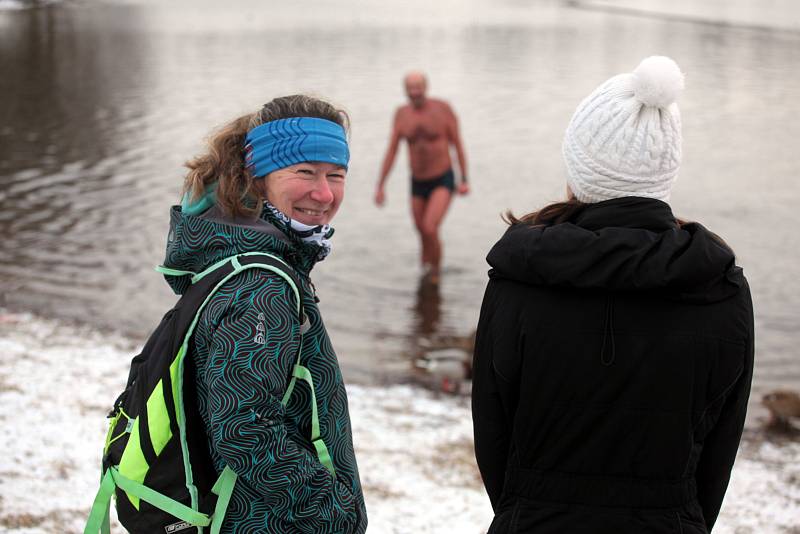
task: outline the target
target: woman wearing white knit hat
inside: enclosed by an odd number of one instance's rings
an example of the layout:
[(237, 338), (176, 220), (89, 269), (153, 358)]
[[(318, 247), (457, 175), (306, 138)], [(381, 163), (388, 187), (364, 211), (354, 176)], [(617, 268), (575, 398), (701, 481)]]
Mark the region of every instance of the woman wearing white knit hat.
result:
[(729, 246), (701, 225), (677, 220), (667, 202), (681, 162), (681, 121), (676, 100), (683, 88), (684, 76), (673, 60), (659, 56), (645, 59), (633, 72), (614, 76), (595, 90), (579, 105), (567, 129), (563, 145), (569, 198), (517, 219), (508, 213), (510, 227), (486, 258), (492, 267), (478, 327), (474, 361), (473, 406), (476, 458), (496, 516), (489, 533), (520, 532), (551, 533), (706, 533), (713, 527), (725, 493), (743, 427), (753, 368), (753, 313), (748, 284)]

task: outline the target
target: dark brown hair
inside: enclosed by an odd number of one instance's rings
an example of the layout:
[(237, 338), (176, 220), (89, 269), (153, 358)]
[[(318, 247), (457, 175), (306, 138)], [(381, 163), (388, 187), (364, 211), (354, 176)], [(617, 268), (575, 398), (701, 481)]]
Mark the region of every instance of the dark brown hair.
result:
[(537, 211), (532, 212), (518, 218), (509, 210), (502, 215), (502, 219), (509, 225), (526, 224), (533, 226), (548, 226), (569, 221), (576, 215), (585, 208), (587, 204), (580, 201), (573, 197), (565, 201), (556, 202), (546, 206)]
[(258, 112), (238, 117), (215, 131), (207, 141), (208, 149), (206, 153), (189, 160), (184, 165), (190, 170), (185, 177), (183, 191), (189, 193), (191, 201), (197, 200), (205, 194), (206, 187), (217, 181), (219, 186), (216, 191), (217, 203), (226, 215), (237, 217), (256, 217), (260, 211), (260, 204), (256, 201), (260, 195), (255, 179), (244, 165), (244, 143), (248, 131), (264, 123), (276, 120), (297, 117), (311, 117), (324, 119), (337, 123), (348, 131), (349, 121), (347, 113), (320, 99), (305, 95), (291, 95), (273, 99), (262, 107)]

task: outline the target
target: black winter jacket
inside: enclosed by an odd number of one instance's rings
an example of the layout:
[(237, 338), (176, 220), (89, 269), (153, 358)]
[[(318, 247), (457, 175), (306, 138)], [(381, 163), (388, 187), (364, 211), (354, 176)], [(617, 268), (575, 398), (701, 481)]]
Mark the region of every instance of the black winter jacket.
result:
[(668, 205), (656, 200), (629, 197), (588, 205), (569, 222), (540, 228), (522, 224), (512, 226), (486, 257), (492, 268), (480, 315), (474, 359), (473, 410), (476, 458), (496, 515), (489, 533), (704, 533), (710, 531), (718, 515), (742, 433), (753, 368), (753, 310), (748, 286), (731, 250), (703, 226), (693, 223), (679, 227)]

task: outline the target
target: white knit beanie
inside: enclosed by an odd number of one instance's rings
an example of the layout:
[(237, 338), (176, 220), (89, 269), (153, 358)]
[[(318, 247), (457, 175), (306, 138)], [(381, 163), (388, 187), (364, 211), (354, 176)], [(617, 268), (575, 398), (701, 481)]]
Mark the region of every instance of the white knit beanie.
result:
[(668, 57), (652, 56), (643, 60), (633, 73), (622, 74), (612, 77), (581, 102), (573, 116), (566, 131), (562, 149), (567, 171), (568, 186), (579, 201), (591, 203), (627, 196), (647, 197), (667, 201), (681, 161), (681, 126), (679, 110), (675, 101), (684, 88), (684, 77), (676, 63)]

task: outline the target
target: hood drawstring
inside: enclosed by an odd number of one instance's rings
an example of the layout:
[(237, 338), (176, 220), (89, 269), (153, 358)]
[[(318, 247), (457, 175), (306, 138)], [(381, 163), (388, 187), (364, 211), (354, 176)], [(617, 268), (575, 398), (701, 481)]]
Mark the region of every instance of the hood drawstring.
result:
[[(607, 297), (606, 308), (606, 314), (603, 328), (604, 332), (600, 356), (601, 365), (609, 366), (615, 362), (616, 352), (613, 328), (613, 295), (609, 294)], [(610, 358), (607, 359), (605, 355), (606, 340), (610, 331), (611, 337), (611, 353)]]

